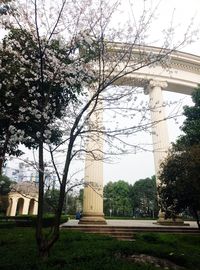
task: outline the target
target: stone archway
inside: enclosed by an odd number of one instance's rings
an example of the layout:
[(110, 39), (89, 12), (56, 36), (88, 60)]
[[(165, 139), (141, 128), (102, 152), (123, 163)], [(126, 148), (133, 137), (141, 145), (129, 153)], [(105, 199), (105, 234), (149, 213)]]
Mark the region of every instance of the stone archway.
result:
[(16, 215), (22, 215), (23, 213), (24, 203), (24, 199), (23, 198), (19, 198), (17, 202)]
[(8, 195), (9, 203), (9, 205), (7, 209), (7, 215), (9, 216), (22, 215), (26, 215), (30, 214), (33, 215), (37, 215), (38, 203), (38, 188), (37, 183), (25, 181), (27, 182), (22, 182), (12, 185), (11, 191)]
[(35, 200), (36, 199), (31, 199), (29, 203), (29, 207), (28, 212), (29, 215), (33, 215), (34, 214)]

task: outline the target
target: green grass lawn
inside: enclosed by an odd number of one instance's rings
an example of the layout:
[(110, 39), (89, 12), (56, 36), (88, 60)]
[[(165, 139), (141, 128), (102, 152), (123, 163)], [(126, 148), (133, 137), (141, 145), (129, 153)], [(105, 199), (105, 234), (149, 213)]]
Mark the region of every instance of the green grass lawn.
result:
[(53, 248), (50, 257), (45, 263), (40, 261), (37, 254), (33, 228), (12, 228), (8, 229), (0, 229), (0, 269), (19, 270), (45, 270), (56, 270), (60, 269), (79, 270), (87, 269), (88, 270), (113, 270), (117, 269), (121, 270), (125, 269), (144, 270), (165, 269), (160, 267), (156, 267), (150, 264), (140, 264), (129, 260), (131, 254), (149, 254), (158, 257), (167, 259), (186, 269), (196, 270), (200, 270), (200, 236), (188, 235), (176, 235), (153, 233), (139, 233), (135, 235), (136, 241), (131, 242), (127, 241), (119, 241), (110, 237), (83, 233), (79, 232), (61, 231), (60, 239)]

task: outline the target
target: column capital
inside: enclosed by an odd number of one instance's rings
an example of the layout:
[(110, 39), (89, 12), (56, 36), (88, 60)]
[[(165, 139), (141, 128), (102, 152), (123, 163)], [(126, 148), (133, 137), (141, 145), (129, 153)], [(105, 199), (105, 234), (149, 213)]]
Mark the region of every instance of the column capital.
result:
[(162, 88), (160, 89), (164, 89), (167, 88), (168, 84), (166, 81), (152, 80), (150, 80), (149, 83), (144, 90), (145, 95), (146, 94), (149, 94), (149, 91), (154, 88), (157, 87)]
[(168, 85), (166, 81), (152, 80), (149, 81), (149, 86), (150, 88), (159, 87), (163, 89), (167, 88)]

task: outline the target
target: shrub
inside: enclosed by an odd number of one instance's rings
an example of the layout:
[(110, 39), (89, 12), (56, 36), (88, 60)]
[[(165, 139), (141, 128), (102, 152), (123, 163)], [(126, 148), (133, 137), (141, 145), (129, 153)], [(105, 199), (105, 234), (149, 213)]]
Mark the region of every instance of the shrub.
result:
[[(36, 225), (37, 220), (37, 216), (25, 215), (20, 215), (22, 216), (18, 216), (12, 217), (11, 216), (5, 217), (0, 217), (1, 224), (2, 223), (7, 224), (11, 224), (11, 223), (18, 227), (35, 227)], [(53, 225), (54, 220), (54, 216), (52, 215), (45, 215), (43, 219), (43, 226), (45, 227), (49, 227)], [(61, 223), (67, 222), (68, 220), (68, 216), (61, 216)]]

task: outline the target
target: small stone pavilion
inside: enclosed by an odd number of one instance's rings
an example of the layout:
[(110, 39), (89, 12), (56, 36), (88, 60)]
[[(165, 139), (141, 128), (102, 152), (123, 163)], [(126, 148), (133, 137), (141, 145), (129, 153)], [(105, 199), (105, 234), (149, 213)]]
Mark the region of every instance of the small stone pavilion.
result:
[(8, 206), (6, 214), (7, 216), (26, 215), (37, 215), (38, 207), (38, 187), (36, 183), (27, 181), (22, 182), (18, 183), (12, 185), (10, 193), (8, 195), (9, 206)]

